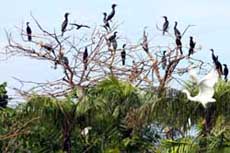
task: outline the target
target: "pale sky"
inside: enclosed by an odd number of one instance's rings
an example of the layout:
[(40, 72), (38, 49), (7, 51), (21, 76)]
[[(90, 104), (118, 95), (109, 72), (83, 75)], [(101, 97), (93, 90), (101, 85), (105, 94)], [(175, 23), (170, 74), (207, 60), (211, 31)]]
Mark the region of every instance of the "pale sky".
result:
[[(119, 33), (135, 42), (141, 38), (144, 25), (149, 27), (147, 30), (151, 38), (152, 43), (157, 45), (161, 33), (156, 28), (156, 24), (162, 24), (162, 16), (168, 16), (170, 24), (171, 31), (173, 30), (174, 20), (179, 22), (178, 28), (182, 30), (189, 24), (197, 25), (189, 30), (183, 38), (183, 42), (188, 44), (189, 36), (193, 35), (198, 44), (202, 46), (202, 50), (195, 56), (197, 58), (211, 62), (211, 57), (209, 49), (213, 48), (219, 56), (220, 61), (223, 63), (230, 64), (228, 58), (230, 54), (229, 48), (230, 24), (230, 0), (115, 0), (112, 1), (108, 0), (38, 0), (8, 0), (2, 2), (0, 6), (0, 48), (3, 48), (6, 44), (5, 29), (13, 33), (15, 26), (20, 26), (27, 21), (31, 21), (30, 12), (40, 21), (40, 23), (51, 30), (55, 29), (59, 30), (63, 19), (63, 14), (66, 12), (70, 12), (70, 20), (88, 24), (93, 27), (94, 26), (102, 24), (102, 12), (109, 12), (112, 3), (118, 4), (116, 14), (113, 20), (124, 23), (118, 28)], [(23, 80), (44, 81), (59, 78), (60, 73), (50, 68), (52, 65), (46, 62), (37, 61), (26, 58), (20, 58), (16, 57), (10, 59), (7, 61), (0, 61), (0, 82), (7, 81), (10, 87), (18, 86), (15, 80), (12, 79), (13, 76), (20, 78)], [(31, 27), (36, 26), (32, 21)]]

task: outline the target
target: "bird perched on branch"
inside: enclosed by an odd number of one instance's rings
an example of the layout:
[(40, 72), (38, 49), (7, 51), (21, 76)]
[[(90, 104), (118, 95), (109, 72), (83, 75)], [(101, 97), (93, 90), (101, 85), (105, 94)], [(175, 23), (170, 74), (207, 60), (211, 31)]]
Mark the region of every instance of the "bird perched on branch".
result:
[(86, 46), (83, 54), (83, 56), (84, 70), (87, 70), (88, 56), (88, 50)]
[(188, 56), (189, 58), (191, 54), (192, 55), (194, 53), (194, 49), (196, 44), (193, 40), (193, 38), (194, 37), (190, 36), (189, 50)]
[(116, 31), (112, 34), (114, 35), (112, 35), (108, 38), (109, 44), (109, 46), (110, 48), (112, 44), (112, 50), (115, 51), (116, 51), (117, 47), (117, 43), (116, 39), (117, 35), (117, 31)]
[(161, 60), (162, 62), (162, 69), (165, 69), (167, 65), (166, 52), (167, 51), (163, 51), (163, 55)]
[(69, 61), (67, 57), (65, 56), (63, 56), (62, 59), (62, 61), (64, 65), (69, 65)]
[(65, 13), (64, 18), (65, 18), (62, 24), (61, 30), (62, 34), (63, 37), (64, 33), (65, 32), (68, 25), (68, 19), (69, 13), (67, 13), (69, 12)]
[(87, 29), (91, 28), (87, 25), (78, 24), (74, 23), (69, 24), (77, 27), (76, 28), (78, 31), (79, 29), (84, 27), (85, 28), (89, 28)]
[(215, 56), (214, 51), (215, 50), (211, 49), (210, 50), (212, 53), (212, 59), (215, 64), (217, 60), (217, 56)]
[(41, 48), (43, 48), (53, 53), (53, 54), (56, 58), (56, 55), (54, 51), (53, 46), (50, 44), (45, 44), (42, 42), (39, 43), (39, 44)]
[(114, 40), (111, 41), (113, 51), (116, 51), (118, 44), (117, 46), (117, 42), (115, 38)]
[(143, 49), (147, 54), (149, 52), (148, 43), (147, 35), (144, 29), (143, 36), (143, 43), (141, 43)]
[(227, 83), (228, 80), (228, 75), (229, 71), (227, 65), (226, 64), (222, 64), (224, 65), (224, 78)]
[(112, 34), (114, 35), (111, 35), (108, 39), (110, 42), (116, 39), (117, 35), (118, 32), (116, 31)]
[(167, 31), (168, 33), (169, 22), (166, 16), (163, 16), (163, 17), (165, 20), (163, 26), (163, 36)]
[(222, 77), (220, 76), (224, 74), (223, 73), (222, 64), (219, 62), (218, 57), (217, 55), (216, 58), (216, 62), (214, 63), (216, 67), (216, 69), (218, 73), (220, 78)]
[(187, 90), (185, 89), (181, 91), (186, 94), (189, 100), (194, 101), (200, 102), (204, 107), (205, 109), (207, 104), (207, 103), (211, 102), (215, 102), (217, 101), (213, 98), (214, 94), (214, 87), (218, 80), (218, 74), (216, 70), (214, 69), (211, 71), (205, 76), (200, 80), (199, 81), (196, 74), (193, 70), (189, 70), (189, 74), (192, 79), (198, 84), (199, 88), (199, 92), (197, 96), (191, 97), (190, 92)]
[(180, 36), (181, 38), (181, 33), (180, 32), (177, 28), (178, 23), (179, 22), (175, 21), (174, 30), (175, 37), (176, 37)]
[(126, 49), (125, 51), (126, 44), (123, 44), (121, 53), (122, 65), (125, 65), (126, 55)]
[(107, 20), (107, 13), (105, 11), (103, 14), (104, 16), (103, 21), (104, 25), (103, 26), (107, 31), (110, 30), (111, 30), (109, 22)]
[(112, 4), (112, 10), (110, 14), (108, 15), (106, 20), (109, 21), (114, 17), (115, 13), (115, 8), (117, 5), (116, 4)]
[(176, 39), (177, 50), (178, 49), (179, 49), (181, 54), (183, 54), (182, 47), (181, 36), (177, 36)]
[(26, 22), (26, 27), (27, 25), (26, 29), (28, 40), (28, 41), (32, 41), (32, 31), (29, 25), (29, 22)]

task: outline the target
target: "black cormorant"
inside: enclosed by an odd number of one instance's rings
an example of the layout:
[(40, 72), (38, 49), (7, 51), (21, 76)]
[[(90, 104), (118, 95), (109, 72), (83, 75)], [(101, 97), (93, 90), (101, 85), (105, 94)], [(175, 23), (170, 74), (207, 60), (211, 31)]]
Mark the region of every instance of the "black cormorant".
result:
[(84, 27), (87, 28), (91, 28), (87, 25), (78, 24), (74, 23), (69, 24), (72, 25), (76, 26), (76, 29), (79, 30), (79, 29)]
[(163, 51), (163, 55), (161, 61), (162, 59), (162, 69), (166, 69), (165, 68), (167, 65), (166, 52), (167, 51)]
[(215, 64), (217, 60), (218, 59), (216, 55), (215, 57), (214, 50), (212, 49), (209, 50), (212, 52), (212, 59)]
[(123, 44), (122, 48), (121, 57), (122, 61), (122, 65), (125, 65), (126, 55), (126, 51), (125, 50), (126, 44)]
[(214, 63), (216, 67), (216, 70), (218, 71), (220, 78), (222, 74), (223, 76), (223, 72), (222, 65), (219, 61), (218, 58), (218, 56), (216, 56), (216, 62)]
[(116, 4), (112, 4), (112, 11), (108, 16), (106, 20), (109, 21), (114, 17), (115, 13), (115, 8), (117, 5)]
[(87, 70), (88, 56), (88, 50), (86, 46), (85, 49), (85, 50), (83, 54), (83, 60), (84, 66), (84, 70)]
[(177, 36), (179, 37), (176, 37), (176, 41), (177, 49), (179, 49), (181, 54), (183, 54), (182, 47), (181, 36)]
[(64, 33), (66, 30), (68, 23), (68, 19), (69, 13), (65, 13), (64, 17), (65, 17), (64, 21), (63, 21), (61, 29), (62, 33), (62, 37), (64, 34)]
[(108, 31), (108, 29), (111, 30), (109, 23), (107, 20), (107, 13), (105, 11), (103, 14), (104, 16), (103, 21), (104, 25), (103, 25), (106, 30)]
[(193, 40), (193, 38), (194, 37), (190, 36), (190, 41), (189, 46), (190, 44), (188, 56), (190, 57), (190, 54), (191, 56), (194, 52), (194, 49), (196, 44)]
[(117, 42), (116, 39), (114, 39), (110, 42), (112, 43), (113, 51), (116, 51), (118, 44), (117, 46)]
[(143, 50), (148, 53), (149, 51), (148, 45), (148, 41), (147, 36), (145, 31), (144, 29), (143, 36), (143, 43), (141, 43)]
[(67, 57), (65, 56), (63, 56), (61, 60), (62, 60), (62, 63), (66, 66), (70, 65), (69, 64), (69, 61)]
[(166, 16), (164, 16), (162, 17), (166, 20), (165, 21), (163, 25), (163, 34), (164, 36), (165, 32), (168, 32), (169, 22)]
[(228, 80), (228, 75), (229, 71), (227, 65), (226, 64), (222, 64), (224, 65), (224, 78), (227, 83)]
[(53, 54), (56, 58), (56, 55), (52, 45), (50, 44), (43, 44), (41, 41), (40, 45), (42, 49), (43, 48), (53, 53)]
[(28, 39), (28, 41), (32, 41), (32, 31), (29, 25), (29, 22), (26, 22), (27, 27), (26, 28), (27, 35)]
[(175, 37), (181, 36), (181, 34), (179, 30), (178, 31), (177, 26), (178, 22), (176, 21), (175, 20), (174, 31)]
[(111, 42), (116, 39), (117, 33), (117, 31), (115, 31), (112, 36), (111, 36), (107, 39)]

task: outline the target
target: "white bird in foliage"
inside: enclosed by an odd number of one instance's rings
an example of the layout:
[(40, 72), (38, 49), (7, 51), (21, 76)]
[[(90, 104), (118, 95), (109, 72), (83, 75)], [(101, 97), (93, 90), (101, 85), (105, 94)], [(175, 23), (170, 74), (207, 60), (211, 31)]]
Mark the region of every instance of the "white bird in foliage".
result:
[(207, 104), (207, 103), (211, 102), (215, 102), (217, 101), (213, 98), (214, 94), (214, 85), (217, 83), (218, 79), (218, 74), (216, 70), (214, 69), (211, 71), (205, 76), (200, 80), (198, 80), (197, 76), (194, 70), (190, 69), (192, 70), (189, 70), (189, 74), (193, 81), (194, 81), (198, 84), (199, 88), (199, 92), (197, 96), (191, 97), (190, 92), (187, 90), (186, 89), (182, 90), (187, 96), (189, 100), (194, 101), (200, 102), (204, 107), (205, 109)]
[(86, 136), (88, 135), (90, 129), (91, 131), (92, 127), (88, 126), (89, 127), (85, 127), (81, 132), (81, 135)]

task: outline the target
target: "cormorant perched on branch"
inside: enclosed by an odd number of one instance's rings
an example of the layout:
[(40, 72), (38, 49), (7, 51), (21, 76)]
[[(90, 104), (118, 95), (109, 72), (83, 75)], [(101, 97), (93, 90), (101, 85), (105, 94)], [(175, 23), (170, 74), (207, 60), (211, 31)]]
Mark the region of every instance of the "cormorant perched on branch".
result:
[(194, 37), (190, 36), (190, 41), (189, 46), (190, 44), (188, 57), (190, 57), (190, 54), (191, 56), (194, 52), (194, 49), (196, 44), (193, 40), (193, 38)]
[(174, 31), (175, 37), (181, 36), (181, 34), (179, 30), (178, 31), (177, 26), (178, 22), (176, 21), (175, 20)]
[(27, 27), (26, 28), (27, 35), (28, 39), (28, 41), (32, 41), (32, 31), (29, 25), (29, 22), (26, 22)]
[(125, 65), (126, 55), (126, 51), (125, 50), (126, 44), (123, 44), (122, 48), (121, 57), (122, 61), (122, 65)]
[(226, 64), (222, 64), (224, 65), (224, 78), (227, 83), (228, 80), (228, 75), (229, 71), (227, 65)]
[(63, 64), (67, 66), (68, 64), (69, 66), (69, 61), (67, 57), (65, 56), (63, 56), (61, 60)]
[(40, 48), (43, 48), (53, 53), (56, 58), (56, 55), (53, 48), (51, 44), (43, 44), (41, 41), (39, 45), (42, 47)]
[(110, 31), (111, 29), (109, 23), (107, 20), (107, 13), (105, 12), (103, 13), (104, 17), (103, 19), (104, 27), (108, 32), (108, 27)]
[(216, 67), (216, 69), (219, 75), (220, 78), (222, 74), (223, 76), (223, 72), (222, 65), (219, 61), (218, 58), (218, 56), (216, 56), (216, 62), (214, 63)]
[(145, 31), (144, 29), (143, 36), (143, 43), (141, 43), (143, 50), (148, 53), (149, 51), (148, 45), (148, 41), (147, 36)]
[(117, 47), (117, 40), (116, 42), (117, 31), (115, 31), (112, 36), (111, 35), (108, 39), (109, 43), (108, 41), (108, 46), (111, 47), (111, 44), (113, 48), (111, 49), (114, 51), (116, 51)]
[(72, 23), (69, 25), (73, 25), (76, 26), (77, 31), (78, 30), (81, 28), (85, 27), (86, 28), (91, 28), (87, 25), (85, 25)]
[(106, 20), (109, 21), (114, 17), (115, 13), (115, 8), (117, 5), (116, 4), (112, 4), (112, 11), (108, 16)]
[(64, 17), (65, 17), (64, 21), (63, 21), (61, 29), (62, 33), (62, 37), (64, 34), (64, 33), (66, 30), (68, 23), (68, 19), (69, 13), (67, 13), (69, 12), (65, 13)]
[(181, 36), (177, 36), (179, 37), (176, 37), (176, 41), (177, 49), (179, 49), (181, 54), (183, 54), (182, 47)]
[(163, 51), (163, 55), (161, 61), (162, 59), (162, 69), (165, 69), (167, 65), (166, 52), (167, 51)]
[(218, 59), (216, 55), (215, 57), (214, 50), (212, 49), (209, 50), (212, 52), (212, 59), (215, 64), (217, 60)]
[(117, 47), (117, 43), (116, 39), (115, 39), (111, 41), (113, 49), (113, 51), (116, 51)]
[(88, 50), (86, 46), (85, 49), (85, 50), (83, 54), (83, 60), (84, 66), (84, 70), (87, 70), (88, 56)]
[(117, 31), (115, 31), (112, 36), (111, 36), (107, 39), (111, 42), (116, 39), (117, 33)]
[(165, 32), (168, 32), (169, 22), (166, 16), (164, 16), (162, 17), (166, 20), (165, 21), (163, 25), (163, 34), (164, 36)]

